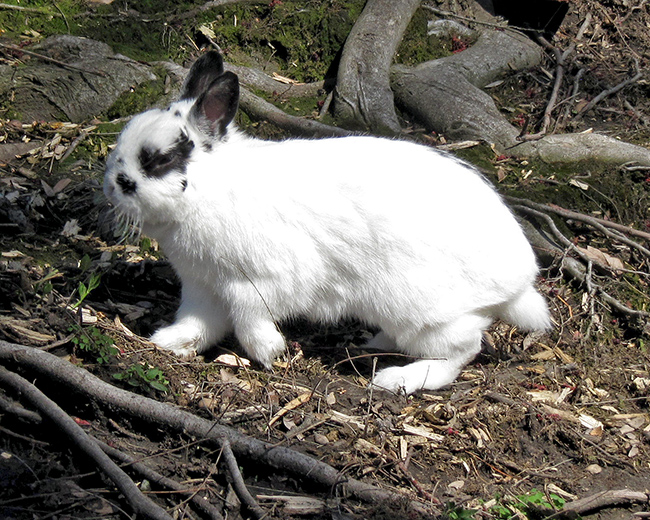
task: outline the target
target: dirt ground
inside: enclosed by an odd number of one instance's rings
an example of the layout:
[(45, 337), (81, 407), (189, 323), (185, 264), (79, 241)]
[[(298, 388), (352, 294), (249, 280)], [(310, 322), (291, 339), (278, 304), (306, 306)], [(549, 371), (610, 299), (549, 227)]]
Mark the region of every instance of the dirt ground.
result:
[[(360, 347), (372, 333), (356, 322), (327, 327), (301, 322), (282, 324), (289, 350), (268, 372), (231, 354), (242, 354), (232, 338), (202, 358), (181, 362), (142, 339), (173, 317), (181, 288), (154, 242), (140, 237), (125, 241), (113, 232), (101, 195), (102, 164), (80, 159), (63, 171), (54, 169), (56, 144), (49, 143), (51, 152), (0, 163), (0, 339), (45, 350), (66, 359), (121, 387), (177, 405), (249, 435), (305, 453), (338, 469), (342, 474), (432, 505), (434, 511), (453, 519), (547, 518), (566, 504), (611, 489), (650, 493), (650, 322), (615, 312), (581, 285), (569, 283), (555, 265), (544, 269), (539, 288), (549, 302), (556, 328), (549, 334), (524, 334), (501, 322), (491, 327), (484, 352), (446, 389), (405, 397), (367, 390), (374, 367), (406, 361), (400, 356), (374, 356)], [(0, 518), (126, 518), (125, 506), (114, 489), (56, 428), (24, 422), (8, 412), (0, 417)], [(136, 457), (177, 481), (201, 488), (218, 504), (229, 504), (228, 518), (240, 518), (227, 473), (218, 463), (219, 452), (186, 435), (171, 434), (43, 383), (49, 394), (92, 435)], [(644, 1), (613, 0), (609, 2), (576, 2), (553, 44), (565, 49), (588, 11), (593, 17), (592, 28), (574, 66), (585, 68), (584, 100), (634, 74), (635, 60), (647, 68), (650, 49), (650, 10)], [(247, 484), (271, 518), (408, 518), (390, 507), (345, 499), (329, 489), (314, 489), (296, 477), (273, 473), (248, 460), (239, 461)], [(650, 107), (646, 78), (576, 122), (567, 120), (565, 126), (573, 131), (593, 128), (648, 146)], [(649, 310), (648, 265), (624, 247), (574, 223), (567, 230), (575, 243), (597, 247), (610, 259), (623, 258), (629, 272), (596, 273), (603, 286), (615, 278), (630, 291), (618, 297), (639, 310)], [(554, 71), (551, 58), (543, 69), (519, 75), (493, 91), (504, 110), (519, 118), (509, 106), (527, 105), (532, 112), (543, 110), (548, 83), (541, 87), (539, 78)], [(67, 135), (57, 123), (24, 126), (3, 119), (0, 129), (5, 144), (63, 134), (60, 145), (68, 148), (82, 128), (71, 124)], [(642, 195), (637, 208), (624, 197), (611, 201), (626, 225), (650, 232), (648, 209), (650, 182), (647, 171), (629, 173)], [(527, 166), (517, 161), (500, 162), (510, 190), (532, 192), (539, 178), (522, 175)], [(649, 517), (648, 500), (589, 512), (593, 518), (624, 519)], [(154, 489), (150, 494), (168, 508), (180, 501)], [(184, 505), (173, 512), (179, 518), (197, 518)], [(295, 497), (312, 496), (311, 510)], [(506, 87), (520, 94), (505, 101)]]

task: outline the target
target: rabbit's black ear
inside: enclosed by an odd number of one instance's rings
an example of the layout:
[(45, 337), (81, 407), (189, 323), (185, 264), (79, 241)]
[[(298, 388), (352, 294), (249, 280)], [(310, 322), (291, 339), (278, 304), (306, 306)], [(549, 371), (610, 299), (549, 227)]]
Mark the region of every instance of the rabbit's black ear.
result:
[(203, 132), (214, 138), (224, 134), (227, 126), (233, 119), (237, 111), (239, 96), (239, 83), (237, 75), (228, 71), (215, 80), (199, 97), (190, 112), (190, 121), (194, 124)]
[(210, 85), (219, 77), (224, 74), (223, 60), (220, 54), (215, 51), (211, 51), (204, 54), (193, 64), (181, 90), (180, 100), (195, 99), (205, 92)]

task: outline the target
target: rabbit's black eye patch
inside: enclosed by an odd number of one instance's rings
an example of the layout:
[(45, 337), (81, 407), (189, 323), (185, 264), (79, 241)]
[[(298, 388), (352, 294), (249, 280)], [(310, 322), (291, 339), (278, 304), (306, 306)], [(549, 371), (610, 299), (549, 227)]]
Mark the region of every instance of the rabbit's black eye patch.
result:
[(116, 182), (122, 191), (126, 195), (135, 193), (137, 186), (136, 182), (130, 179), (123, 173), (119, 173), (116, 177)]
[(145, 175), (149, 177), (160, 178), (172, 171), (176, 171), (184, 174), (187, 166), (187, 161), (194, 147), (193, 141), (189, 139), (188, 135), (182, 132), (176, 141), (169, 149), (164, 151), (147, 148), (142, 149), (138, 157), (141, 168)]

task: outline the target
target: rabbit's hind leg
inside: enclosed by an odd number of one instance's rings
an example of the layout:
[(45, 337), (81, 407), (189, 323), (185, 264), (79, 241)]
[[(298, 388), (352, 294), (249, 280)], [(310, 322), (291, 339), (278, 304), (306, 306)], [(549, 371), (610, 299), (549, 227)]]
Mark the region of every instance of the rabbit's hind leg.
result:
[(481, 351), (482, 332), (489, 324), (491, 320), (485, 317), (476, 315), (467, 315), (457, 319), (451, 323), (440, 327), (426, 328), (416, 335), (410, 343), (401, 349), (405, 352), (429, 357), (404, 366), (385, 368), (377, 373), (372, 382), (373, 386), (381, 389), (409, 394), (419, 390), (436, 390), (453, 382), (459, 374), (462, 368)]
[(395, 340), (382, 331), (380, 331), (365, 344), (362, 348), (369, 350), (374, 350), (384, 352), (398, 352), (399, 350)]

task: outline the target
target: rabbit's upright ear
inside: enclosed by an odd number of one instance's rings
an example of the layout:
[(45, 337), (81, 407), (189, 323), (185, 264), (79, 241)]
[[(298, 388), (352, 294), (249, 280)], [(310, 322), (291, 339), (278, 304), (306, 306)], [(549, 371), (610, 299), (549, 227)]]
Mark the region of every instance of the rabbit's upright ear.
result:
[(211, 51), (204, 54), (193, 64), (181, 90), (180, 100), (195, 99), (205, 92), (210, 85), (214, 81), (224, 73), (223, 60), (220, 54), (215, 51)]
[(237, 75), (231, 72), (225, 72), (210, 84), (206, 91), (201, 94), (192, 108), (190, 114), (190, 121), (205, 134), (212, 138), (219, 137), (225, 134), (226, 128), (235, 116), (237, 110), (239, 97), (239, 83)]

